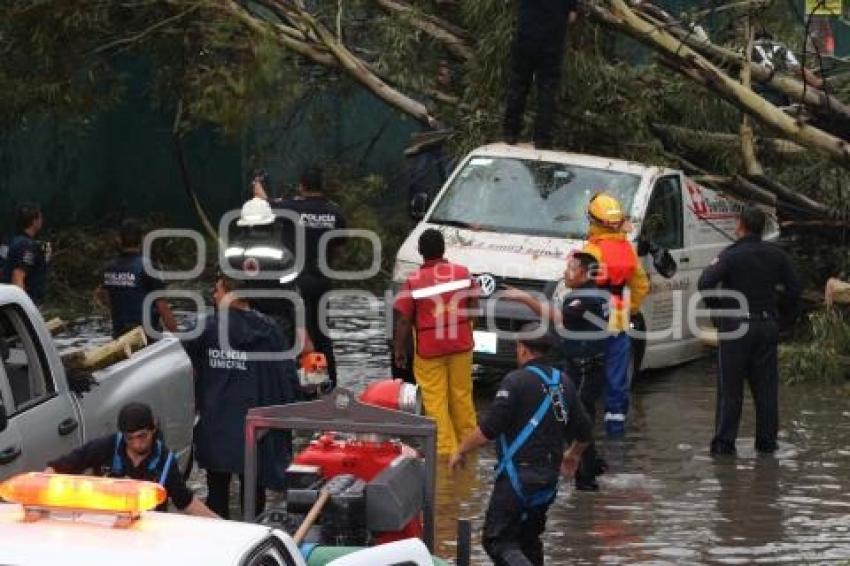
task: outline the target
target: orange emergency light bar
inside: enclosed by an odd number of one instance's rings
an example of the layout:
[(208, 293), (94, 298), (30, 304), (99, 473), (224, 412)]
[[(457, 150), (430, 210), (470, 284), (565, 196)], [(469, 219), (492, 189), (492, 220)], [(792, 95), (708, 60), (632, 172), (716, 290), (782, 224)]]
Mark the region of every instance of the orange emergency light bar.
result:
[(164, 488), (157, 483), (135, 480), (30, 472), (13, 477), (0, 484), (0, 498), (28, 507), (58, 508), (85, 511), (129, 514), (134, 516), (144, 511), (153, 509), (166, 500), (167, 494)]

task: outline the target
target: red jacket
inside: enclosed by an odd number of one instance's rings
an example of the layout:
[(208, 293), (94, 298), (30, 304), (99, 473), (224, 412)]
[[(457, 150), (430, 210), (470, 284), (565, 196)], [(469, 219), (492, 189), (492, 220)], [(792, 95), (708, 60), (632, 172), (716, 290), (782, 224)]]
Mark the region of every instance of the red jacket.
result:
[(425, 261), (422, 267), (406, 280), (394, 302), (394, 309), (412, 320), (416, 333), (416, 344), (417, 354), (422, 358), (432, 358), (462, 352), (470, 351), (473, 347), (473, 339), (468, 310), (470, 301), (475, 294), (477, 287), (471, 277), (467, 268), (440, 259)]

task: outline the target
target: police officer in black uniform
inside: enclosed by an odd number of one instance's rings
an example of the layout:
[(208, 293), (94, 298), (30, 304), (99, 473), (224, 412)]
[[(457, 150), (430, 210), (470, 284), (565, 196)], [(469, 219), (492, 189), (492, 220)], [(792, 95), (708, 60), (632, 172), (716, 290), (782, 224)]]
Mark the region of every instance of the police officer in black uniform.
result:
[[(110, 261), (103, 271), (101, 285), (95, 290), (95, 299), (109, 306), (112, 320), (112, 337), (116, 338), (128, 331), (143, 324), (144, 318), (143, 308), (145, 299), (148, 294), (165, 288), (164, 283), (146, 272), (141, 251), (142, 247), (143, 231), (139, 221), (128, 219), (121, 223), (119, 235), (121, 253)], [(165, 298), (157, 298), (151, 305), (150, 322), (153, 329), (158, 331), (164, 328), (175, 333), (177, 325), (173, 314)]]
[[(473, 433), (463, 441), (448, 463), (453, 470), (462, 464), (466, 453), (493, 440), (497, 441), (499, 457), (495, 482), (484, 524), (482, 542), (487, 554), (498, 566), (543, 565), (544, 559), (540, 536), (545, 528), (546, 512), (556, 496), (559, 473), (568, 478), (572, 477), (579, 465), (582, 453), (592, 439), (592, 423), (580, 403), (574, 386), (566, 376), (545, 361), (555, 344), (549, 333), (537, 338), (543, 329), (537, 322), (523, 326), (516, 350), (519, 369), (511, 372), (503, 380), (488, 413)], [(564, 451), (568, 439), (573, 439), (572, 444)]]
[[(169, 498), (177, 508), (188, 514), (216, 518), (218, 517), (188, 489), (181, 475), (176, 455), (167, 448), (159, 436), (150, 406), (140, 403), (130, 403), (122, 407), (118, 415), (118, 433), (95, 439), (66, 455), (48, 462), (47, 473), (81, 474), (90, 469), (97, 475), (150, 481), (158, 483), (165, 488)], [(167, 511), (167, 501), (157, 507), (157, 511)]]
[(534, 134), (535, 148), (549, 148), (552, 144), (552, 127), (556, 120), (557, 102), (566, 35), (568, 24), (574, 22), (577, 16), (577, 0), (520, 0), (517, 30), (512, 53), (511, 74), (503, 126), (505, 139), (508, 143), (515, 144), (521, 133), (526, 102), (532, 83), (536, 83), (538, 103)]
[[(777, 359), (778, 329), (777, 288), (782, 286), (790, 309), (796, 312), (801, 286), (787, 254), (775, 245), (761, 241), (767, 215), (757, 207), (745, 207), (741, 213), (736, 231), (737, 241), (724, 250), (704, 271), (697, 284), (701, 291), (722, 286), (722, 290), (740, 292), (745, 300), (743, 305), (733, 297), (706, 300), (711, 308), (744, 309), (743, 315), (714, 317), (719, 334), (719, 363), (715, 433), (710, 448), (712, 455), (734, 454), (742, 406), (744, 380), (748, 380), (756, 410), (756, 451), (772, 454), (777, 448), (778, 416), (778, 376)], [(743, 336), (735, 338), (722, 336), (741, 331)]]
[(10, 243), (5, 264), (0, 282), (13, 284), (25, 290), (35, 304), (39, 305), (43, 302), (47, 286), (47, 273), (50, 250), (49, 243), (35, 240), (43, 226), (43, 215), (39, 206), (33, 203), (26, 203), (19, 206), (16, 211), (16, 227), (17, 233)]
[(270, 317), (278, 324), (281, 330), (285, 348), (289, 351), (296, 343), (296, 335), (300, 335), (304, 351), (312, 351), (311, 342), (304, 332), (296, 328), (295, 307), (291, 294), (295, 294), (295, 259), (292, 250), (283, 245), (281, 225), (268, 202), (263, 199), (254, 197), (243, 205), (240, 217), (230, 229), (229, 240), (224, 252), (225, 260), (230, 268), (242, 277), (242, 288), (249, 291), (272, 292), (279, 296), (248, 296), (247, 300), (253, 308)]
[[(229, 495), (232, 476), (238, 476), (244, 494), (245, 421), (248, 410), (255, 407), (286, 404), (296, 400), (297, 379), (293, 361), (273, 357), (284, 351), (284, 340), (278, 324), (269, 317), (251, 308), (247, 300), (238, 296), (244, 282), (221, 275), (216, 281), (214, 291), (215, 313), (201, 322), (203, 326), (199, 336), (182, 342), (195, 368), (197, 407), (200, 418), (195, 431), (196, 456), (199, 467), (206, 470), (208, 490), (207, 505), (222, 518), (229, 518)], [(291, 455), (289, 436), (282, 431), (270, 431), (258, 444), (258, 477), (256, 511), (261, 513), (265, 504), (265, 488), (281, 491), (284, 487), (283, 474)]]
[[(599, 289), (591, 277), (599, 267), (595, 257), (589, 254), (578, 252), (570, 255), (564, 275), (564, 282), (572, 291), (564, 298), (562, 310), (554, 309), (524, 291), (512, 288), (505, 289), (504, 298), (522, 302), (537, 314), (553, 323), (561, 339), (560, 358), (563, 362), (565, 371), (577, 388), (581, 401), (591, 421), (595, 422), (596, 406), (605, 388), (605, 341), (608, 336), (606, 317), (608, 292)], [(584, 491), (595, 491), (600, 488), (595, 478), (605, 471), (607, 466), (597, 453), (592, 442), (583, 453), (581, 464), (575, 475), (575, 487)]]
[[(324, 250), (319, 250), (319, 240), (327, 231), (346, 229), (347, 222), (340, 208), (325, 196), (323, 186), (323, 175), (321, 169), (312, 167), (304, 170), (300, 176), (296, 197), (289, 199), (275, 199), (270, 202), (277, 209), (287, 209), (298, 215), (300, 226), (304, 228), (305, 248), (304, 268), (295, 282), (304, 302), (306, 329), (311, 339), (315, 350), (324, 354), (328, 363), (328, 371), (332, 386), (336, 385), (336, 367), (332, 341), (323, 330), (319, 320), (319, 308), (322, 297), (331, 289), (331, 282), (328, 276), (320, 267), (320, 254), (325, 254), (325, 265), (332, 265), (345, 241), (342, 237), (333, 238)], [(283, 243), (286, 248), (294, 249), (295, 228), (284, 221)], [(257, 183), (254, 187), (254, 195), (267, 200), (267, 195), (261, 184)]]

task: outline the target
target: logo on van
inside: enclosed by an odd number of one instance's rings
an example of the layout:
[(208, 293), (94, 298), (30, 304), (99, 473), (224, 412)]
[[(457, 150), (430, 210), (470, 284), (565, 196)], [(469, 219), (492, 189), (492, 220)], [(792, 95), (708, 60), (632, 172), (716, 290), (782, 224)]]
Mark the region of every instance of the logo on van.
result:
[(482, 274), (475, 277), (475, 280), (480, 288), (482, 297), (488, 297), (494, 293), (497, 285), (496, 280), (494, 276), (489, 274)]

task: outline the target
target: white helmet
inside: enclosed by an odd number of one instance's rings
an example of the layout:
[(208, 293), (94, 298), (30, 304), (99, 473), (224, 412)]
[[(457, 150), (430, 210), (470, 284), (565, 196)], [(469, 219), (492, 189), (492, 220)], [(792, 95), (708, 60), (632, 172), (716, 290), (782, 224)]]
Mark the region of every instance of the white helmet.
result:
[(237, 221), (236, 225), (242, 227), (267, 225), (274, 222), (276, 217), (269, 203), (265, 199), (255, 197), (245, 203), (242, 207), (240, 217)]

